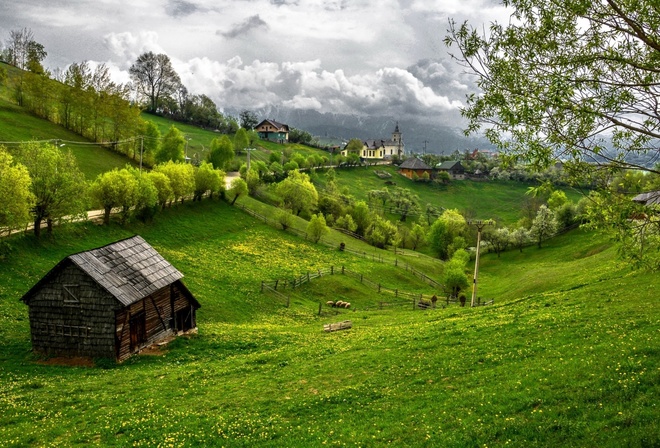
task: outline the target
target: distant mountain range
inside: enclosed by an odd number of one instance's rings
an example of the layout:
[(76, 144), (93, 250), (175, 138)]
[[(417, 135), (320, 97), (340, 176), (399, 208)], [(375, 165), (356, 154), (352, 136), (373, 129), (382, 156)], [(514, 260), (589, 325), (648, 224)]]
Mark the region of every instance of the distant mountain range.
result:
[[(477, 149), (493, 149), (492, 145), (484, 138), (465, 137), (461, 128), (444, 123), (438, 123), (405, 118), (398, 120), (383, 116), (375, 116), (365, 117), (350, 115), (323, 113), (312, 110), (297, 110), (272, 107), (259, 110), (253, 110), (260, 120), (268, 118), (308, 132), (317, 137), (324, 143), (331, 144), (338, 144), (346, 142), (352, 138), (369, 139), (390, 139), (398, 121), (399, 128), (402, 133), (407, 153), (423, 153), (450, 154), (457, 150), (461, 151)], [(239, 111), (225, 111), (230, 114), (237, 116)]]

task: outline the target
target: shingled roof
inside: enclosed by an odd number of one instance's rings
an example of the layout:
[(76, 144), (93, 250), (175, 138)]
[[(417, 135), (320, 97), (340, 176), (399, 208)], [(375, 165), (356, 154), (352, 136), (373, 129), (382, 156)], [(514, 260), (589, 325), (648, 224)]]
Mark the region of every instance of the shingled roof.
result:
[(181, 279), (183, 275), (168, 262), (150, 245), (141, 236), (135, 236), (103, 247), (71, 255), (60, 262), (29, 291), (21, 298), (25, 302), (36, 289), (67, 263), (73, 263), (87, 274), (125, 306), (131, 305), (156, 291)]
[(263, 123), (268, 123), (273, 126), (276, 130), (281, 131), (289, 131), (289, 126), (285, 124), (283, 124), (271, 119), (265, 119), (256, 126), (256, 128), (260, 127)]
[(658, 191), (654, 191), (640, 194), (634, 197), (632, 201), (640, 203), (647, 206), (652, 205), (656, 205), (660, 204), (660, 190)]
[(431, 170), (432, 168), (423, 161), (417, 157), (413, 157), (405, 160), (400, 166), (400, 168), (418, 170)]

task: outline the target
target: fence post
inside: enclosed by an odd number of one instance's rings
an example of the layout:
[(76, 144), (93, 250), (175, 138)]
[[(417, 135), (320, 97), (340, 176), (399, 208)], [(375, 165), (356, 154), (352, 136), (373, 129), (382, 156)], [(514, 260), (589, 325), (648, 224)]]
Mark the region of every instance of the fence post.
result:
[(286, 296), (287, 301), (286, 306), (288, 309), (290, 306), (290, 297), (288, 296)]
[(395, 289), (395, 297), (398, 298), (398, 289)]
[(395, 258), (395, 267), (398, 266), (398, 259)]
[(296, 285), (296, 279), (294, 276), (293, 282), (292, 289), (295, 289)]
[(275, 288), (274, 288), (276, 291), (278, 286), (279, 280), (278, 278), (275, 282)]
[(334, 275), (334, 266), (331, 266), (331, 275)]
[(379, 303), (379, 309), (382, 310), (383, 308), (383, 303), (381, 300)]
[(310, 279), (310, 274), (308, 270), (307, 275), (307, 280), (309, 283)]
[(342, 276), (344, 273), (344, 267), (343, 265), (341, 270)]
[(261, 284), (261, 291), (263, 294), (264, 288), (264, 281), (262, 281)]
[(363, 282), (363, 274), (360, 274), (360, 280), (362, 284)]
[(380, 294), (381, 290), (381, 285), (379, 282), (378, 287), (378, 291)]

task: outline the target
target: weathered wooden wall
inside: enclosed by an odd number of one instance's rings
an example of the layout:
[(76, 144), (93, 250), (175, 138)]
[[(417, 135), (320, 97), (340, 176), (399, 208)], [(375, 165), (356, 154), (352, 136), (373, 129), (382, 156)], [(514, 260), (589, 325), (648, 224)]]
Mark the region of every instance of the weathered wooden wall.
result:
[[(115, 318), (116, 326), (117, 348), (116, 355), (118, 360), (124, 360), (141, 348), (164, 338), (176, 332), (174, 318), (177, 311), (190, 307), (190, 303), (178, 286), (177, 283), (164, 287), (147, 297), (117, 312)], [(136, 347), (131, 347), (130, 330), (130, 317), (145, 312), (146, 334), (146, 340)], [(193, 326), (197, 325), (193, 313)]]
[(65, 267), (50, 281), (44, 284), (29, 301), (29, 309), (32, 343), (34, 351), (52, 355), (99, 357), (114, 357), (114, 313), (120, 306), (119, 302), (76, 266), (70, 263)]

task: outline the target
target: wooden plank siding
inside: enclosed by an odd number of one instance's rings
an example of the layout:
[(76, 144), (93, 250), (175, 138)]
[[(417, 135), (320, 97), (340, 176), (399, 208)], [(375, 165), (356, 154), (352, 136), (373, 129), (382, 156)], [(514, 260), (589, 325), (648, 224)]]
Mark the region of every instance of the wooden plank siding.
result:
[[(117, 312), (115, 316), (116, 340), (116, 359), (122, 361), (141, 349), (179, 331), (189, 329), (176, 328), (175, 316), (178, 311), (189, 309), (192, 314), (192, 324), (191, 328), (195, 328), (196, 324), (193, 306), (183, 292), (179, 281), (161, 289), (124, 309)], [(144, 312), (146, 337), (137, 347), (131, 347), (130, 318)]]
[(45, 284), (38, 295), (34, 296), (30, 302), (29, 311), (32, 343), (34, 351), (50, 355), (61, 355), (95, 357), (114, 357), (114, 312), (122, 306), (115, 299), (75, 265), (69, 264), (56, 275), (55, 281)]

